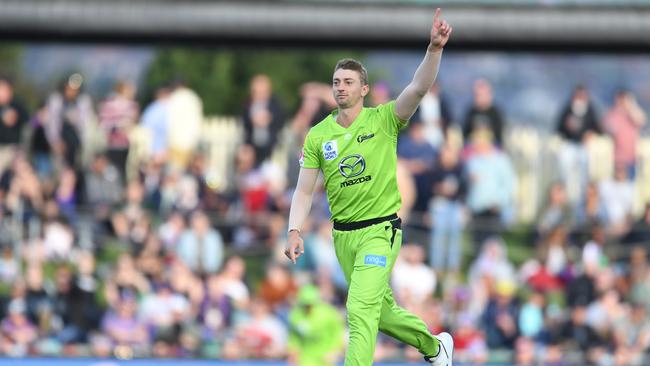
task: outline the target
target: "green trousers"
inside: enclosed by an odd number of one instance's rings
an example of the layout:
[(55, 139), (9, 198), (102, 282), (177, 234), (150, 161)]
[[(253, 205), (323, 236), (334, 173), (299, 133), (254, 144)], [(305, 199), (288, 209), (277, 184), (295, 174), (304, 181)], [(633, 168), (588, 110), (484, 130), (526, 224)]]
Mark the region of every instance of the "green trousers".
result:
[(349, 339), (344, 366), (368, 366), (372, 364), (377, 334), (379, 330), (388, 335), (419, 350), (424, 355), (435, 355), (438, 350), (438, 341), (429, 332), (426, 325), (420, 318), (398, 306), (395, 302), (389, 282), (392, 269), (401, 247), (402, 237), (402, 230), (394, 227), (390, 220), (360, 229), (348, 231), (332, 230), (336, 254), (349, 286), (347, 304)]

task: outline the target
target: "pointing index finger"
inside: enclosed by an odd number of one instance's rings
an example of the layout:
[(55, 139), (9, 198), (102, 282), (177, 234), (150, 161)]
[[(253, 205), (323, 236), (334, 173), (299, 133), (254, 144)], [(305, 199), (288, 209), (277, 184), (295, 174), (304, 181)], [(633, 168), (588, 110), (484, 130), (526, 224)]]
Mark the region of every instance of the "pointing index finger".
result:
[(434, 24), (436, 24), (439, 20), (439, 18), (441, 10), (440, 8), (436, 8), (434, 15)]

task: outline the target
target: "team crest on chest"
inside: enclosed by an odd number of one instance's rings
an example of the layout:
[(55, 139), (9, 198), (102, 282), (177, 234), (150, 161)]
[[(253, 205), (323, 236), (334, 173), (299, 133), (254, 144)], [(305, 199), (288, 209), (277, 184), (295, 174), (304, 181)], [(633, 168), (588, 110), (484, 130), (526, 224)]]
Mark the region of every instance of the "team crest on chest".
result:
[(322, 147), (324, 159), (327, 161), (332, 160), (338, 157), (338, 150), (337, 141), (335, 140), (331, 140), (324, 143), (323, 143)]

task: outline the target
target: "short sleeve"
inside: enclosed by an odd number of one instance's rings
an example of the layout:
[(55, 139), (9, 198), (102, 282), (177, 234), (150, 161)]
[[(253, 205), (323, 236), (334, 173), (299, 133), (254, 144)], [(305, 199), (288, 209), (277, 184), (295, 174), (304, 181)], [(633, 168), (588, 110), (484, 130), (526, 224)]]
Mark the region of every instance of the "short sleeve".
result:
[(305, 140), (300, 156), (299, 163), (302, 168), (311, 168), (316, 169), (320, 168), (320, 162), (318, 149), (314, 146), (318, 145), (314, 141), (313, 133), (308, 133)]
[(386, 124), (382, 126), (389, 134), (393, 135), (397, 135), (401, 129), (408, 125), (408, 120), (403, 120), (398, 117), (395, 112), (395, 102), (394, 100), (385, 104), (379, 105), (376, 109), (382, 122)]

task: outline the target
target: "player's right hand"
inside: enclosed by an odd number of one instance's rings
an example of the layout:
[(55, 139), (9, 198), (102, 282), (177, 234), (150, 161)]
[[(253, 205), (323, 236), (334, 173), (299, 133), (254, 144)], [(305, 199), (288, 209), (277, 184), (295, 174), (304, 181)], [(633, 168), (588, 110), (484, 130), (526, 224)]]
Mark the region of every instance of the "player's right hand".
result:
[(303, 240), (300, 236), (299, 232), (295, 231), (291, 231), (288, 235), (288, 244), (287, 248), (284, 253), (292, 262), (294, 264), (296, 263), (296, 259), (304, 253), (304, 247)]

